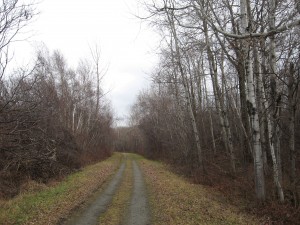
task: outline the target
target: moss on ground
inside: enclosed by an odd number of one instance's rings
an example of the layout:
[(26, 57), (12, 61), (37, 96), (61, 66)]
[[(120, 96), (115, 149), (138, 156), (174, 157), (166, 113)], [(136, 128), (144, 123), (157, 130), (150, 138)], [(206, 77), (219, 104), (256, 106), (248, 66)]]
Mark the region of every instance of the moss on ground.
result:
[(93, 193), (97, 190), (99, 190), (115, 171), (119, 166), (122, 155), (118, 153), (116, 153), (107, 160), (101, 162), (90, 166), (85, 167), (82, 171), (72, 174), (62, 181), (50, 187), (46, 187), (42, 190), (35, 192), (23, 193), (10, 200), (0, 202), (0, 224), (10, 225), (11, 224), (17, 225), (26, 224), (56, 224), (61, 219), (67, 216), (72, 210), (80, 205)]
[(222, 224), (260, 224), (259, 219), (246, 213), (241, 211), (238, 207), (231, 204), (227, 201), (224, 201), (224, 195), (221, 199), (220, 193), (213, 193), (211, 189), (205, 186), (192, 184), (185, 179), (173, 173), (163, 164), (144, 159), (139, 160), (140, 167), (144, 173), (146, 182), (148, 188), (153, 225), (164, 225), (168, 224), (173, 225), (178, 225), (215, 224), (219, 225)]
[(127, 159), (126, 166), (123, 179), (119, 188), (114, 196), (112, 201), (108, 209), (105, 213), (101, 215), (100, 220), (100, 224), (111, 225), (118, 225), (122, 224), (126, 217), (127, 210), (129, 206), (132, 192), (133, 184), (132, 159)]

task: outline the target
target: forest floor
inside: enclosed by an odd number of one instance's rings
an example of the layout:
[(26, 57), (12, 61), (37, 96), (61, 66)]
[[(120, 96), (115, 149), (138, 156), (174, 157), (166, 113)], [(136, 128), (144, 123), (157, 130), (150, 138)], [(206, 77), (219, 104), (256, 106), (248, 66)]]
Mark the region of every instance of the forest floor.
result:
[(137, 155), (124, 153), (116, 153), (109, 159), (94, 165), (87, 167), (64, 180), (46, 187), (33, 188), (8, 201), (0, 201), (0, 224), (6, 225), (15, 224), (63, 224), (67, 225), (92, 224), (100, 224), (117, 225), (122, 224), (139, 225), (190, 224), (261, 224), (262, 220), (246, 212), (242, 201), (237, 205), (232, 203), (221, 193), (204, 186), (193, 184), (186, 179), (171, 172), (170, 168), (165, 164), (145, 159)]

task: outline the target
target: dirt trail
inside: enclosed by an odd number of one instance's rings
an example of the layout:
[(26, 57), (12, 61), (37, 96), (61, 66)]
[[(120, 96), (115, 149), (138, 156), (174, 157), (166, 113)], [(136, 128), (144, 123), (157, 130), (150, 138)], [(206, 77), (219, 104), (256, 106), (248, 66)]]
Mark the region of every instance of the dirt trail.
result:
[(90, 201), (90, 203), (88, 206), (65, 223), (65, 225), (94, 225), (98, 224), (98, 221), (100, 214), (104, 213), (109, 206), (115, 192), (118, 188), (122, 180), (123, 175), (125, 168), (125, 162), (122, 162), (121, 166), (104, 191), (105, 192), (101, 192), (98, 196), (95, 196), (93, 201)]
[(131, 191), (129, 188), (128, 192), (132, 193), (130, 203), (128, 203), (127, 210), (125, 210), (124, 220), (122, 224), (131, 225), (150, 225), (150, 213), (145, 185), (144, 183), (143, 176), (135, 160), (126, 154), (125, 157), (119, 169), (115, 175), (105, 189), (100, 194), (96, 194), (89, 202), (86, 207), (79, 212), (76, 213), (73, 217), (66, 221), (65, 225), (98, 225), (99, 221), (100, 215), (106, 212), (109, 208), (114, 197), (118, 189), (122, 183), (123, 178), (126, 165), (126, 160), (130, 160), (132, 164), (133, 176), (133, 187)]
[(150, 224), (150, 215), (145, 186), (142, 173), (141, 172), (136, 162), (132, 160), (133, 166), (134, 182), (134, 186), (129, 212), (126, 223), (128, 225), (146, 225)]

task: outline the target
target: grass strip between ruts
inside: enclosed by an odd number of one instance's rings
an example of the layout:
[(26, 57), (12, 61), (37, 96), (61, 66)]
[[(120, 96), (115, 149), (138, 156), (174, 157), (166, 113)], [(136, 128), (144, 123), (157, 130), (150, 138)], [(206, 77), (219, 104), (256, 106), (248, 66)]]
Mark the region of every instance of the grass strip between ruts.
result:
[(111, 225), (116, 225), (123, 224), (124, 220), (126, 219), (126, 215), (128, 207), (130, 203), (132, 191), (133, 183), (132, 161), (131, 159), (127, 159), (126, 164), (126, 168), (125, 170), (123, 179), (119, 188), (114, 196), (112, 201), (108, 209), (105, 213), (100, 216), (100, 224)]
[(82, 171), (72, 174), (62, 181), (50, 187), (45, 187), (44, 189), (37, 192), (21, 194), (10, 200), (0, 202), (0, 224), (10, 225), (12, 224), (16, 225), (27, 224), (56, 224), (61, 219), (67, 216), (72, 210), (80, 205), (95, 191), (102, 187), (103, 183), (107, 181), (119, 166), (122, 154), (118, 153), (114, 153), (113, 156), (106, 160), (93, 165), (88, 166), (82, 169)]

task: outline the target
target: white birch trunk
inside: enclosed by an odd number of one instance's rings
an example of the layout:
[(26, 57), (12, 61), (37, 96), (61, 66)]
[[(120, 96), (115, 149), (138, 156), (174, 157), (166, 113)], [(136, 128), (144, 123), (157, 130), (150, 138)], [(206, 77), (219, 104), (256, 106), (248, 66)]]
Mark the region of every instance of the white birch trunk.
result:
[[(268, 123), (269, 137), (270, 147), (273, 164), (273, 172), (274, 180), (277, 190), (280, 202), (284, 202), (284, 196), (283, 192), (280, 172), (281, 170), (281, 162), (280, 147), (279, 132), (279, 128), (277, 124), (279, 115), (279, 106), (276, 101), (277, 94), (276, 75), (277, 70), (276, 67), (275, 41), (274, 34), (270, 38), (270, 61), (271, 83), (271, 102), (273, 110), (268, 115)], [(269, 0), (269, 29), (271, 30), (275, 29), (275, 0)]]
[(80, 112), (79, 118), (77, 123), (76, 132), (77, 132), (81, 129), (82, 125), (82, 112)]
[[(253, 71), (253, 57), (251, 47), (248, 40), (243, 40), (243, 52), (245, 64), (245, 70), (247, 86), (247, 91), (248, 111), (250, 118), (250, 122), (252, 130), (252, 140), (254, 157), (255, 183), (256, 196), (258, 200), (265, 201), (265, 185), (264, 172), (262, 152), (260, 138), (260, 127), (256, 101), (255, 86)], [(240, 0), (241, 23), (242, 27), (242, 31), (244, 34), (247, 33), (250, 28), (248, 23), (247, 8), (246, 0)]]
[[(297, 89), (298, 82), (294, 79), (295, 68), (293, 63), (291, 63), (289, 71), (288, 93), (289, 118), (289, 140), (290, 162), (290, 182), (295, 196), (297, 192), (296, 167), (296, 158), (297, 154), (295, 146), (295, 120), (296, 118), (297, 100), (298, 87)], [(299, 203), (296, 197), (294, 197), (295, 201), (295, 206)]]
[(73, 109), (72, 118), (72, 130), (75, 135), (75, 122), (76, 108), (76, 104)]
[[(216, 153), (216, 149), (215, 138), (214, 133), (213, 122), (211, 112), (211, 110), (209, 110), (209, 115), (210, 127), (211, 135), (213, 146), (213, 151), (215, 155)], [(208, 96), (206, 84), (206, 81), (205, 76), (203, 81), (204, 83), (205, 94), (206, 100), (207, 105), (209, 101), (208, 99)]]

